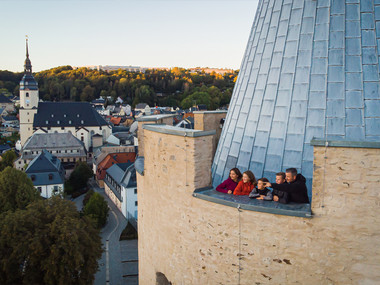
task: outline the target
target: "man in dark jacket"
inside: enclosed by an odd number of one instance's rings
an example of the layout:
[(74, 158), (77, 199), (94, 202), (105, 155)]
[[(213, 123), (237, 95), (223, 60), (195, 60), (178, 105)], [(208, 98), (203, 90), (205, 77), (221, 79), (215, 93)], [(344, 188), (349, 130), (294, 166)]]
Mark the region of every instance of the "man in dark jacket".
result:
[(282, 194), (286, 194), (287, 198), (285, 202), (305, 203), (309, 203), (309, 199), (307, 193), (306, 180), (304, 176), (300, 174), (297, 174), (297, 170), (294, 168), (290, 168), (286, 170), (286, 179), (287, 183), (280, 184), (267, 182), (264, 187), (270, 187), (274, 189), (274, 195)]

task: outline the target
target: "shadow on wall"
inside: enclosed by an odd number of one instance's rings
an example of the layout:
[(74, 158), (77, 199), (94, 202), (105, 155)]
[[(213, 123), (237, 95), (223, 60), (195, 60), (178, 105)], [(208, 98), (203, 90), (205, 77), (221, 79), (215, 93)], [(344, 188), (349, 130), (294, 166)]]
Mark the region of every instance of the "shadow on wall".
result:
[(156, 285), (172, 285), (172, 284), (163, 273), (159, 272), (156, 272)]

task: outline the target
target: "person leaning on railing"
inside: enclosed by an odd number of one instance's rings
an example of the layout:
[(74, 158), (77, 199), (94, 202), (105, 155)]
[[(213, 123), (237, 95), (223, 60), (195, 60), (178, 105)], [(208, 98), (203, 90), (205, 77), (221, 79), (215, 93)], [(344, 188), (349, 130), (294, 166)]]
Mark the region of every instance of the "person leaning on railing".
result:
[(270, 187), (274, 189), (273, 194), (278, 197), (283, 196), (285, 192), (288, 197), (282, 202), (285, 203), (293, 202), (296, 203), (309, 203), (309, 199), (307, 194), (306, 179), (302, 174), (297, 174), (297, 170), (294, 168), (287, 168), (285, 175), (286, 183), (280, 184), (276, 183), (272, 183), (266, 182), (264, 187)]
[(238, 168), (232, 168), (230, 171), (229, 178), (224, 181), (219, 185), (216, 188), (216, 190), (223, 193), (232, 194), (236, 187), (240, 181), (242, 177), (242, 175)]

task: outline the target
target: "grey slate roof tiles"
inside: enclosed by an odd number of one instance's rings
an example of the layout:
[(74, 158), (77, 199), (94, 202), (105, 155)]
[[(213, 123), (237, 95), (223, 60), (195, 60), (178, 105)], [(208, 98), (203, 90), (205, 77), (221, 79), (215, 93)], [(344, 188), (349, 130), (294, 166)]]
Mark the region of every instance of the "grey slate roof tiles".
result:
[(47, 185), (60, 184), (64, 183), (64, 176), (63, 171), (60, 160), (45, 150), (43, 150), (40, 154), (33, 159), (28, 166), (25, 172), (32, 180), (35, 186), (42, 185)]
[(58, 148), (56, 149), (71, 147), (78, 147), (83, 148), (84, 144), (70, 133), (53, 133), (39, 134), (35, 133), (27, 140), (22, 150), (28, 150), (46, 148)]
[(38, 108), (37, 114), (35, 115), (33, 127), (67, 127), (72, 126), (76, 127), (97, 126), (104, 126), (109, 125), (88, 102), (40, 102)]

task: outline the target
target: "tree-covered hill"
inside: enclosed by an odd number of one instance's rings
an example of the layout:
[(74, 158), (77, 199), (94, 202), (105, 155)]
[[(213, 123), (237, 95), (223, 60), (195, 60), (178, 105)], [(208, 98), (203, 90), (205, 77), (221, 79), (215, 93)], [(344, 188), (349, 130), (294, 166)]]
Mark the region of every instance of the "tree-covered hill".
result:
[[(229, 103), (238, 72), (226, 73), (222, 75), (217, 73), (206, 73), (202, 71), (195, 72), (187, 69), (175, 68), (169, 70), (157, 69), (149, 69), (144, 72), (132, 72), (121, 70), (107, 72), (82, 68), (74, 69), (70, 66), (63, 66), (39, 72), (34, 75), (39, 84), (40, 96), (44, 101), (90, 101), (96, 98), (110, 96), (114, 99), (120, 97), (127, 103), (134, 105), (141, 102), (147, 103), (151, 106), (155, 105), (164, 106), (179, 106), (187, 108), (196, 104), (206, 104), (209, 109), (215, 109)], [(0, 71), (0, 91), (6, 91), (17, 96), (19, 91), (19, 83), (24, 73), (14, 73), (7, 71)]]

